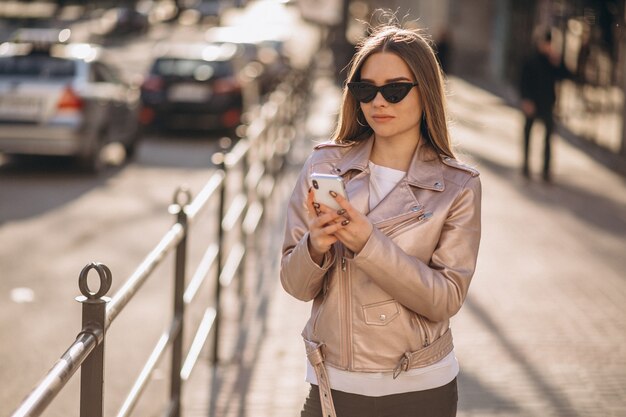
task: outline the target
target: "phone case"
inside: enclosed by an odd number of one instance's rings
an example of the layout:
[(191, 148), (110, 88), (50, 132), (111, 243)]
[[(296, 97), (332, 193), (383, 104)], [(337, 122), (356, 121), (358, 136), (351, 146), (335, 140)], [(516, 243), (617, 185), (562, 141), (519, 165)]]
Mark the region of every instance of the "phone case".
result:
[(338, 210), (342, 208), (333, 197), (328, 192), (333, 191), (347, 199), (347, 195), (342, 177), (335, 175), (313, 173), (311, 176), (311, 182), (314, 192), (314, 201), (325, 205), (333, 209)]

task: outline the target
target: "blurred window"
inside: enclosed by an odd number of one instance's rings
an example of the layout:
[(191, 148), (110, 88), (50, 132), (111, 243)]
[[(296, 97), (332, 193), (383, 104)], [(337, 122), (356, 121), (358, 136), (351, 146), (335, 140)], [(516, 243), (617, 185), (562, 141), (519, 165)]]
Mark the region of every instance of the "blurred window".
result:
[(233, 69), (232, 64), (228, 61), (210, 61), (191, 59), (161, 58), (156, 61), (152, 69), (152, 74), (164, 76), (168, 76), (190, 78), (195, 78), (200, 80), (212, 78), (218, 78), (233, 75)]
[(62, 78), (73, 77), (76, 72), (76, 64), (74, 61), (65, 59), (41, 55), (31, 55), (27, 56), (22, 56), (6, 57), (0, 58), (0, 76), (33, 76), (41, 78)]

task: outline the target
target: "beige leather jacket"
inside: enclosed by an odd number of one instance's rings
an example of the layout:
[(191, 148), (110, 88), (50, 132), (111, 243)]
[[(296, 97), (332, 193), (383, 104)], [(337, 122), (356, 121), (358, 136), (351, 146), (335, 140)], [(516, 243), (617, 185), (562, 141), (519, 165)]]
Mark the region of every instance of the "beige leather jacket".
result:
[[(448, 319), (458, 312), (466, 296), (476, 263), (480, 237), (481, 186), (478, 172), (450, 158), (438, 156), (429, 146), (418, 146), (406, 177), (375, 207), (369, 207), (369, 175), (368, 162), (373, 142), (371, 138), (361, 142), (319, 145), (304, 165), (289, 203), (281, 266), (281, 282), (287, 292), (298, 299), (313, 302), (311, 316), (303, 331), (305, 341), (321, 344), (324, 358), (327, 364), (343, 370), (370, 372), (400, 371), (432, 364), (446, 356), (453, 348)], [(343, 175), (350, 202), (370, 219), (374, 226), (371, 236), (360, 253), (353, 254), (339, 242), (326, 254), (321, 266), (311, 259), (307, 244), (308, 236), (306, 198), (309, 187), (309, 175), (313, 172)]]

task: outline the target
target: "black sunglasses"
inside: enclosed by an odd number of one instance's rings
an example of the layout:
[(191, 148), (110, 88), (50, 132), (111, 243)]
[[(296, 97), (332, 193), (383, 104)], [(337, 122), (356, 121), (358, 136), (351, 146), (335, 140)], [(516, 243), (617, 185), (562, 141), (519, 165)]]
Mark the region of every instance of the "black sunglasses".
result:
[(357, 101), (367, 103), (373, 100), (379, 91), (387, 102), (391, 103), (397, 103), (405, 98), (413, 87), (419, 84), (416, 82), (396, 82), (383, 85), (379, 87), (367, 82), (349, 82), (347, 85), (350, 92)]

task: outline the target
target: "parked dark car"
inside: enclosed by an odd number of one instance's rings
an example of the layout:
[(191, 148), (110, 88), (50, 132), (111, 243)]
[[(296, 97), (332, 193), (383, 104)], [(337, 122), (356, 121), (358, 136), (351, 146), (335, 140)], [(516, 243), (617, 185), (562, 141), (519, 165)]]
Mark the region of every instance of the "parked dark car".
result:
[(233, 130), (240, 124), (243, 107), (242, 90), (237, 71), (236, 57), (237, 47), (231, 44), (203, 44), (199, 45), (171, 45), (161, 54), (155, 58), (148, 75), (142, 85), (141, 92), (143, 107), (140, 120), (147, 126), (159, 129), (206, 130)]
[(237, 45), (240, 51), (239, 54), (240, 62), (244, 64), (254, 62), (261, 65), (258, 80), (260, 91), (263, 95), (272, 91), (275, 87), (291, 69), (289, 59), (284, 50), (284, 41), (278, 38), (274, 39), (267, 33), (256, 33), (241, 27), (231, 26), (221, 26), (208, 29), (205, 34), (205, 40), (216, 43), (232, 43)]
[(126, 150), (128, 158), (134, 154), (142, 130), (138, 120), (140, 105), (138, 89), (131, 87), (119, 79), (114, 68), (105, 62), (101, 48), (90, 44), (63, 44), (42, 42), (44, 33), (42, 28), (38, 34), (40, 41), (35, 44), (25, 42), (0, 44), (0, 152), (8, 154), (56, 155), (77, 156), (85, 168), (95, 172), (102, 168), (101, 149), (109, 142), (120, 142)]

